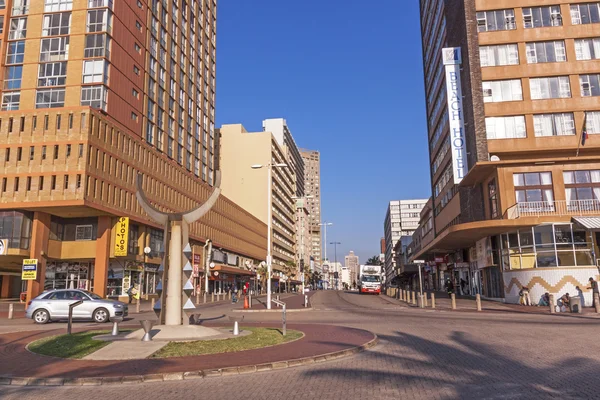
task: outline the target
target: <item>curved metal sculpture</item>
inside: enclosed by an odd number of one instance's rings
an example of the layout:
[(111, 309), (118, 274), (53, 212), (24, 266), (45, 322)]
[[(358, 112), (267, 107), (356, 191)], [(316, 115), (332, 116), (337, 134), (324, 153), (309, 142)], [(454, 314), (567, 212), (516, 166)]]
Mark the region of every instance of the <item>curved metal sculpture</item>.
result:
[[(189, 225), (204, 216), (215, 204), (221, 192), (220, 186), (221, 180), (220, 171), (216, 171), (214, 189), (207, 200), (196, 208), (183, 212), (167, 213), (159, 210), (150, 203), (143, 190), (143, 175), (139, 173), (136, 182), (136, 197), (140, 205), (150, 218), (164, 227), (164, 248), (165, 252), (160, 270), (163, 274), (157, 291), (161, 291), (161, 298), (155, 305), (155, 311), (159, 313), (160, 323), (168, 325), (181, 325), (189, 322), (188, 318), (182, 319), (183, 310), (195, 308), (188, 294), (193, 288), (189, 281), (190, 275), (192, 270), (189, 258), (191, 257), (191, 248), (188, 242), (189, 238)], [(184, 266), (182, 259), (188, 259)]]

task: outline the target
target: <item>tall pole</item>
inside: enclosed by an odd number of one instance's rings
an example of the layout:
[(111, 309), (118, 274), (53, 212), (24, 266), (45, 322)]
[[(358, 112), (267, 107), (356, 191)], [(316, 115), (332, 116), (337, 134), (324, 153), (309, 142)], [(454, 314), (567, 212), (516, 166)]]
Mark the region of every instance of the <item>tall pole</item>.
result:
[[(332, 242), (333, 243), (330, 243), (334, 245), (334, 260), (336, 268), (336, 273), (337, 271), (337, 245), (342, 243), (340, 242)], [(334, 274), (335, 284), (335, 289), (338, 290), (339, 290), (338, 283), (339, 278), (336, 279)], [(334, 273), (335, 275), (335, 272)], [(339, 275), (339, 272), (338, 273)]]
[(267, 167), (268, 182), (267, 197), (268, 210), (267, 217), (268, 222), (267, 249), (267, 309), (270, 310), (271, 308), (271, 286), (272, 264), (271, 245), (272, 223), (272, 164), (268, 164)]

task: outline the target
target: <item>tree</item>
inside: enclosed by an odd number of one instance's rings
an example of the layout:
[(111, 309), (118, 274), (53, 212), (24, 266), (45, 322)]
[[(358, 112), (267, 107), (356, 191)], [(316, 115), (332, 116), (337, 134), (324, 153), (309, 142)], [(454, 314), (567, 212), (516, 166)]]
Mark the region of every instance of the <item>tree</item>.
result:
[(257, 268), (257, 269), (256, 273), (260, 276), (261, 290), (266, 290), (266, 283), (267, 279), (268, 269), (266, 265), (262, 265)]
[(296, 276), (296, 264), (290, 261), (286, 263), (287, 264), (283, 267), (283, 271), (286, 276), (286, 292), (289, 292), (289, 283), (292, 278)]
[(373, 256), (367, 260), (366, 265), (382, 265), (381, 261), (379, 256)]

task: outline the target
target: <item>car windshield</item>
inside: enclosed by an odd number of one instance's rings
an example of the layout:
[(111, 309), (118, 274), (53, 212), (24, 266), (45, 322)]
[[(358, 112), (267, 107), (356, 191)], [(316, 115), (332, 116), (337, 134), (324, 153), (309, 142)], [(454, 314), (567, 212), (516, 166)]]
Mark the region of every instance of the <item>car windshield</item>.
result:
[(363, 275), (362, 280), (364, 282), (379, 282), (379, 277), (375, 275)]
[(104, 299), (100, 296), (94, 293), (87, 291), (82, 290), (81, 292), (84, 293), (90, 297), (95, 300), (101, 300)]

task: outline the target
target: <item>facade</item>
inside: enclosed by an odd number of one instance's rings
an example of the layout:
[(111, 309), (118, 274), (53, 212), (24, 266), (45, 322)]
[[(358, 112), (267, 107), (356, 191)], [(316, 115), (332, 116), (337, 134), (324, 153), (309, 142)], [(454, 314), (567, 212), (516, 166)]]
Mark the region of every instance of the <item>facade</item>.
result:
[(351, 283), (357, 280), (359, 272), (360, 265), (359, 258), (353, 251), (350, 251), (348, 255), (345, 256), (345, 260), (344, 265), (348, 270)]
[(520, 287), (528, 286), (536, 303), (545, 291), (559, 296), (566, 292), (575, 293), (575, 285), (583, 289), (586, 304), (591, 305), (591, 292), (586, 290), (588, 277), (598, 277), (596, 255), (598, 251), (595, 224), (600, 212), (600, 142), (595, 138), (600, 131), (599, 85), (600, 55), (595, 50), (600, 34), (600, 2), (529, 0), (502, 1), (492, 0), (420, 0), (432, 193), (433, 239), (418, 250), (413, 257), (428, 260), (437, 285), (442, 286), (449, 280), (466, 281), (464, 292), (517, 303)]
[[(219, 129), (220, 151), (220, 168), (222, 172), (222, 191), (225, 196), (231, 199), (264, 223), (268, 223), (270, 218), (272, 229), (271, 233), (272, 243), (273, 269), (282, 272), (286, 264), (295, 262), (296, 256), (296, 203), (292, 198), (296, 194), (295, 181), (295, 176), (289, 167), (273, 167), (271, 179), (271, 193), (268, 193), (268, 168), (253, 169), (252, 166), (259, 164), (266, 165), (271, 162), (275, 164), (290, 164), (284, 149), (279, 143), (271, 132), (266, 131), (258, 132), (247, 132), (242, 125), (224, 125)], [(269, 194), (271, 198), (272, 208), (270, 212), (267, 208)]]
[(386, 216), (384, 222), (385, 256), (385, 263), (384, 267), (385, 275), (385, 281), (389, 282), (397, 276), (394, 247), (398, 241), (403, 236), (411, 236), (418, 227), (420, 212), (428, 200), (418, 199), (416, 200), (400, 200), (390, 201), (386, 211)]
[(307, 199), (307, 207), (309, 212), (311, 241), (311, 254), (314, 264), (320, 265), (322, 260), (322, 244), (321, 225), (321, 211), (320, 188), (320, 153), (314, 150), (300, 149), (300, 153), (304, 162), (305, 184), (304, 186)]
[(310, 268), (311, 246), (311, 239), (309, 221), (309, 213), (306, 205), (307, 199), (305, 198), (298, 198), (295, 203), (296, 209), (296, 234), (297, 232), (296, 241), (296, 256), (295, 263), (303, 270)]
[[(185, 211), (206, 200), (212, 189), (215, 167), (214, 112), (216, 20), (216, 2), (158, 2), (94, 0), (40, 0), (28, 1), (0, 2), (0, 12), (7, 34), (0, 52), (4, 80), (0, 118), (0, 151), (3, 169), (0, 187), (0, 238), (8, 240), (8, 254), (0, 256), (1, 296), (12, 297), (26, 288), (19, 278), (23, 259), (38, 259), (38, 278), (26, 284), (28, 299), (49, 288), (88, 288), (101, 296), (121, 297), (131, 285), (140, 286), (143, 294), (154, 294), (162, 246), (162, 227), (155, 225), (142, 211), (135, 197), (135, 179), (142, 173), (144, 191), (160, 210)], [(218, 263), (216, 269), (231, 269), (231, 276), (247, 276), (240, 268), (244, 262), (264, 259), (266, 244), (265, 224), (222, 195), (214, 208), (199, 222), (189, 228), (196, 266), (203, 267), (203, 245), (207, 239), (230, 255), (227, 267)], [(223, 277), (216, 279), (211, 273), (211, 288), (226, 284)], [(117, 247), (117, 231), (128, 236)]]

